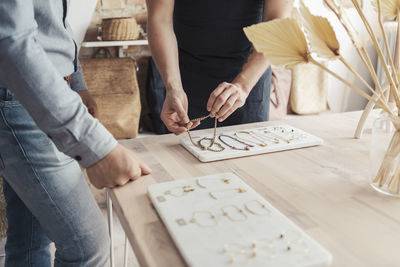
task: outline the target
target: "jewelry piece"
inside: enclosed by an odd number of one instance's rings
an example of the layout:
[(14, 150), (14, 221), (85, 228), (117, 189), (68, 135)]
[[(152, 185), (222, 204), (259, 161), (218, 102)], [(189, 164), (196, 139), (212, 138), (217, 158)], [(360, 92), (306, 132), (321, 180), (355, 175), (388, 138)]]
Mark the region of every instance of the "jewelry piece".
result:
[[(201, 227), (211, 227), (217, 225), (218, 223), (216, 219), (216, 218), (212, 212), (206, 211), (196, 211), (195, 213), (194, 211), (192, 217), (190, 221), (192, 223), (194, 223)], [(198, 214), (202, 214), (209, 215), (210, 222), (213, 222), (211, 223), (202, 223), (206, 220), (203, 220), (196, 218), (196, 214), (197, 216)]]
[(157, 201), (161, 202), (165, 202), (166, 200), (167, 199), (163, 196), (158, 196), (156, 197)]
[(175, 187), (168, 190), (163, 194), (170, 195), (176, 197), (182, 197), (188, 193), (193, 192), (195, 189), (191, 186), (184, 186), (180, 187)]
[[(250, 150), (251, 147), (255, 147), (254, 146), (247, 143), (231, 136), (229, 135), (222, 134), (218, 136), (219, 140), (224, 144), (230, 148), (234, 150), (242, 150), (247, 151), (245, 150)], [(223, 140), (222, 137), (226, 137), (231, 139), (239, 143), (244, 145), (246, 147), (242, 148), (239, 148), (232, 145)]]
[[(248, 217), (247, 216), (241, 209), (234, 205), (230, 205), (228, 206), (222, 207), (221, 209), (223, 213), (223, 216), (225, 216), (230, 219), (230, 220), (235, 222), (242, 221), (246, 221)], [(242, 219), (238, 219), (234, 217), (228, 212), (225, 210), (231, 207), (232, 207), (235, 211), (236, 209), (237, 214), (240, 214), (241, 218)]]
[(282, 245), (281, 249), (287, 252), (292, 251), (298, 251), (306, 253), (310, 252), (309, 251), (309, 247), (307, 243), (304, 240), (301, 233), (300, 232), (291, 230), (292, 231), (286, 232), (287, 231), (283, 232), (279, 235), (279, 242), (283, 242), (286, 244), (280, 244)]
[(178, 225), (183, 226), (187, 224), (185, 220), (181, 218), (179, 219), (176, 220), (176, 221)]
[(280, 140), (278, 138), (269, 136), (264, 134), (262, 136), (261, 133), (253, 131), (250, 132), (250, 133), (256, 136), (265, 141), (274, 142), (272, 143), (279, 144), (280, 142)]
[(198, 186), (204, 188), (208, 188), (211, 186), (207, 186), (203, 184), (202, 185), (202, 181), (211, 181), (215, 182), (216, 181), (221, 182), (227, 184), (229, 184), (231, 181), (231, 179), (227, 178), (222, 178), (218, 179), (212, 178), (198, 178), (197, 181)]
[(287, 243), (288, 245), (303, 242), (303, 237), (301, 233), (298, 231), (290, 230), (288, 231), (282, 231), (279, 237), (280, 239), (284, 239)]
[[(276, 131), (277, 130), (278, 130), (282, 132), (283, 133), (287, 132), (286, 131), (286, 129), (281, 126), (276, 126), (272, 128)], [(293, 132), (293, 129), (292, 130)]]
[[(206, 150), (214, 152), (220, 152), (224, 150), (225, 148), (220, 144), (215, 142), (214, 139), (215, 138), (204, 137), (197, 142), (198, 146), (199, 147), (203, 150)], [(207, 140), (211, 141), (211, 145), (209, 146), (205, 146), (200, 143), (204, 140)], [(213, 144), (219, 147), (216, 149), (212, 148)]]
[[(263, 258), (267, 256), (271, 259), (275, 258), (277, 254), (277, 251), (274, 244), (275, 241), (271, 241), (267, 239), (263, 239), (254, 241), (250, 244), (239, 244), (235, 243), (231, 244), (225, 244), (222, 250), (222, 254), (229, 255), (230, 258), (237, 256), (239, 259), (244, 261), (246, 257), (249, 261), (253, 261), (256, 258)], [(288, 246), (286, 246), (283, 248), (285, 252)]]
[[(261, 216), (269, 215), (271, 212), (266, 206), (266, 205), (257, 200), (251, 200), (253, 201), (249, 201), (244, 204), (246, 210), (250, 212), (250, 213), (254, 215)], [(253, 207), (252, 207), (251, 203), (255, 203), (257, 206), (257, 208)]]
[[(217, 200), (223, 198), (234, 196), (237, 194), (246, 193), (247, 191), (246, 189), (240, 188), (233, 188), (235, 189), (230, 189), (217, 191), (209, 192), (210, 196), (215, 199)], [(234, 194), (230, 195), (226, 195), (221, 197), (218, 197), (217, 198), (216, 193), (223, 193), (225, 192), (230, 192)]]
[[(198, 147), (203, 150), (208, 150), (214, 152), (220, 152), (224, 150), (225, 149), (221, 144), (215, 143), (216, 138), (217, 121), (217, 117), (215, 117), (214, 128), (213, 138), (208, 138), (208, 137), (200, 139), (197, 143), (194, 142), (190, 133), (190, 129), (187, 131), (189, 138), (191, 142), (194, 146)], [(212, 114), (207, 114), (209, 115), (190, 120), (190, 122), (195, 122), (204, 120), (210, 117), (211, 115)], [(211, 145), (209, 146), (203, 146), (201, 143), (202, 140), (209, 140), (211, 141)], [(212, 149), (212, 146), (215, 144), (220, 148), (218, 149)]]
[[(290, 129), (286, 129), (285, 127), (281, 126), (275, 126), (277, 127), (273, 127), (273, 131), (283, 133), (287, 140), (291, 142), (297, 140), (302, 139), (307, 137), (307, 135), (303, 133), (299, 132), (292, 128)], [(269, 129), (264, 129), (267, 130)]]
[(265, 134), (269, 134), (288, 143), (292, 142), (294, 139), (286, 139), (270, 131), (266, 130), (264, 132)]
[[(244, 141), (250, 142), (259, 146), (263, 147), (268, 146), (268, 144), (264, 142), (264, 140), (259, 137), (252, 132), (246, 131), (238, 131), (234, 133), (235, 136), (241, 140), (246, 140)], [(252, 138), (258, 141), (258, 142), (251, 141), (247, 139), (240, 137), (239, 134), (246, 134)], [(262, 143), (257, 143), (260, 142)]]

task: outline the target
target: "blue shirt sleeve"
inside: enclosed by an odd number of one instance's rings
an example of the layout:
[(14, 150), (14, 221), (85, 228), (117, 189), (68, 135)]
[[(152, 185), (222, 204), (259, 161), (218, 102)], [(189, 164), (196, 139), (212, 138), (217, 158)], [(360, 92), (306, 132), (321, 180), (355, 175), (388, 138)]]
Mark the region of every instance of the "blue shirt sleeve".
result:
[[(0, 0), (0, 83), (10, 89), (21, 103), (25, 107), (40, 129), (49, 135), (59, 150), (72, 157), (80, 160), (80, 164), (84, 167), (89, 167), (104, 157), (116, 146), (117, 142), (109, 132), (95, 119), (88, 112), (78, 94), (70, 89), (51, 62), (43, 48), (37, 41), (37, 25), (34, 16), (33, 0)], [(74, 81), (76, 88), (83, 88), (82, 83), (83, 79), (82, 74), (77, 73)]]
[(77, 71), (71, 74), (71, 83), (70, 85), (71, 89), (75, 91), (76, 92), (87, 90), (88, 90), (85, 80), (83, 75), (81, 66), (78, 60)]

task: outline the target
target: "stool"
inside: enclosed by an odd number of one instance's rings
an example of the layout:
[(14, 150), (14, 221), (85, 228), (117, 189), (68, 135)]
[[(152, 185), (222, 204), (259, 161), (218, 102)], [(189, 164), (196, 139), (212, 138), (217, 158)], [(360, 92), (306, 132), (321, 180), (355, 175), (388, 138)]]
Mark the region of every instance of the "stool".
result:
[[(2, 178), (0, 175), (0, 240), (6, 238), (6, 232), (8, 227), (6, 215), (6, 205), (3, 193), (3, 187)], [(5, 253), (2, 251), (0, 251), (0, 257), (5, 257)]]
[[(110, 189), (106, 189), (106, 195), (107, 213), (108, 225), (109, 229), (110, 241), (110, 267), (115, 267), (114, 243), (113, 220), (113, 212), (112, 201), (110, 195)], [(127, 267), (128, 259), (128, 240), (126, 234), (125, 234), (124, 255), (124, 267)]]

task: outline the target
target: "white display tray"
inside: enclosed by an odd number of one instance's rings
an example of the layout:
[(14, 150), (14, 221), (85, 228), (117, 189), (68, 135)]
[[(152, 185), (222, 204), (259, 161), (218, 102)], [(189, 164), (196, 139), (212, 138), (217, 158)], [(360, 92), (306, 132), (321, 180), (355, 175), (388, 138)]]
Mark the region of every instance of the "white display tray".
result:
[[(233, 158), (248, 156), (267, 153), (301, 148), (319, 145), (323, 143), (322, 139), (288, 125), (277, 125), (275, 126), (271, 126), (248, 129), (244, 131), (253, 131), (262, 134), (266, 130), (271, 131), (275, 134), (287, 139), (290, 139), (293, 135), (299, 137), (289, 143), (282, 140), (277, 144), (272, 141), (267, 141), (268, 146), (262, 147), (256, 145), (249, 150), (245, 151), (241, 150), (234, 150), (225, 145), (217, 137), (216, 142), (220, 143), (225, 149), (220, 152), (216, 152), (205, 150), (193, 145), (188, 137), (183, 138), (180, 140), (182, 145), (192, 154), (202, 162), (207, 162)], [(195, 133), (192, 133), (194, 143), (195, 142), (204, 137), (212, 137), (212, 133), (208, 135), (199, 136), (195, 136)], [(219, 132), (218, 135), (223, 134), (233, 136), (236, 131), (229, 131), (225, 132)], [(224, 137), (224, 141), (227, 140), (231, 144), (238, 145), (240, 148), (240, 144)], [(249, 138), (245, 138), (256, 142), (257, 140)]]
[[(332, 261), (332, 255), (275, 208), (238, 177), (231, 173), (224, 173), (214, 175), (180, 180), (151, 185), (147, 190), (151, 200), (169, 232), (177, 247), (187, 264), (192, 267), (213, 267), (236, 266), (263, 267), (267, 266), (286, 267), (298, 266), (317, 267), (330, 265)], [(182, 186), (189, 186), (193, 191), (180, 196)], [(193, 214), (201, 226), (191, 221)], [(233, 220), (224, 215), (222, 209), (229, 213)], [(246, 208), (245, 203), (257, 214), (252, 213)], [(210, 192), (214, 192), (218, 200), (211, 197)], [(229, 184), (222, 182), (222, 179), (229, 179)], [(215, 216), (215, 220), (211, 219), (211, 214), (204, 212), (210, 212)], [(238, 188), (244, 189), (246, 192), (239, 193)], [(200, 187), (198, 180), (203, 186), (207, 184), (207, 188)], [(259, 203), (263, 204), (267, 209), (262, 208)], [(168, 194), (172, 191), (174, 195)], [(237, 206), (236, 210), (232, 205)]]

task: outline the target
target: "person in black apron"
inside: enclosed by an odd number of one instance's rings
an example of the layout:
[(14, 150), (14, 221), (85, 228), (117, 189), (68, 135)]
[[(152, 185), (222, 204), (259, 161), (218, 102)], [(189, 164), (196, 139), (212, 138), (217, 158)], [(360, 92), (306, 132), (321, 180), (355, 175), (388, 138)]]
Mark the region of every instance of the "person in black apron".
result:
[[(265, 121), (269, 119), (269, 112), (271, 69), (268, 60), (264, 58), (262, 54), (253, 51), (251, 44), (244, 34), (243, 27), (276, 18), (289, 16), (292, 5), (292, 0), (205, 0), (198, 1), (180, 0), (147, 0), (149, 14), (148, 23), (150, 45), (155, 63), (150, 61), (150, 85), (149, 100), (155, 122), (155, 128), (157, 133), (166, 133), (167, 129), (159, 125), (161, 119), (169, 130), (177, 134), (184, 132), (189, 128), (198, 126), (190, 123), (189, 119), (197, 118), (211, 113), (212, 117), (217, 116), (219, 120), (219, 126)], [(197, 128), (209, 128), (214, 126), (214, 120), (203, 120)]]

